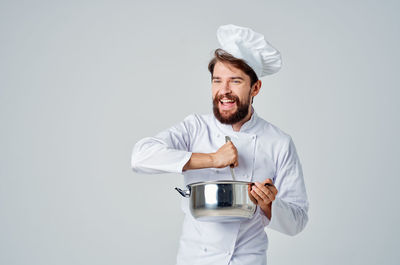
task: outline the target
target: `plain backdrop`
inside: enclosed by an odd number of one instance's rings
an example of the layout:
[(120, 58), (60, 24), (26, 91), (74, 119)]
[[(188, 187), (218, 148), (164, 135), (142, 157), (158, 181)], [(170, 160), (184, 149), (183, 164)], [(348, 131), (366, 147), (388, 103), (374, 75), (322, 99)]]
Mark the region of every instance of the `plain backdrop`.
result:
[(254, 107), (259, 115), (291, 135), (296, 145), (303, 167), (310, 205), (308, 226), (301, 234), (291, 237), (267, 229), (270, 241), (268, 252), (269, 265), (292, 264), (316, 265), (347, 264), (399, 264), (400, 254), (398, 248), (400, 216), (399, 209), (399, 119), (400, 5), (398, 1), (321, 1), (315, 0), (293, 1), (239, 1), (235, 0), (207, 1), (20, 1), (0, 0), (0, 265), (77, 265), (174, 264), (183, 216), (180, 207), (180, 197), (173, 188), (184, 185), (180, 174), (142, 175), (133, 173), (130, 167), (130, 158), (133, 145), (141, 138), (153, 135), (181, 121), (190, 113), (211, 113), (210, 76), (206, 68), (213, 51), (218, 45), (215, 33), (219, 25), (230, 23), (251, 28), (261, 33), (282, 53), (283, 67), (279, 73), (264, 78), (261, 93), (254, 99)]

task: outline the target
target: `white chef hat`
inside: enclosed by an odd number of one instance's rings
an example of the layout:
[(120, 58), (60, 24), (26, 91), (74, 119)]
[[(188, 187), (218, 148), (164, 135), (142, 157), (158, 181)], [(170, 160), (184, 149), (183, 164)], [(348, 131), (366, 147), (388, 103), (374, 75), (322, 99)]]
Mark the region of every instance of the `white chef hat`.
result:
[(278, 72), (282, 65), (280, 52), (274, 48), (265, 40), (263, 35), (254, 31), (249, 28), (246, 28), (230, 24), (220, 26), (217, 31), (217, 37), (222, 49), (237, 58), (242, 59), (252, 68), (257, 75), (258, 78)]

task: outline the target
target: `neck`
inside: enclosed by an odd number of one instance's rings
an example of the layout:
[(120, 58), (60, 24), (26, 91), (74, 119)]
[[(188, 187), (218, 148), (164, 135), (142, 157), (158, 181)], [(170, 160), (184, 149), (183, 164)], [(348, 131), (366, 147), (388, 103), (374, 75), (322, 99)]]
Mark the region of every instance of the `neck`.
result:
[(244, 123), (250, 120), (251, 119), (252, 111), (253, 113), (252, 108), (252, 107), (250, 104), (250, 107), (248, 108), (250, 108), (248, 113), (247, 116), (240, 121), (234, 124), (232, 124), (232, 126), (233, 130), (237, 132), (241, 130), (240, 129)]

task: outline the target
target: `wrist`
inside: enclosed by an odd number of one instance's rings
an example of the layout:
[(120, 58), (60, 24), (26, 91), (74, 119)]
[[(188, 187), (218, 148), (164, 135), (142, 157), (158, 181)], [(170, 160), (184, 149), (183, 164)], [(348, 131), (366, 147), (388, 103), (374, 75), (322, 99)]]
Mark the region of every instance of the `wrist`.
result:
[(266, 205), (263, 206), (265, 207), (261, 207), (261, 209), (264, 213), (268, 219), (271, 219), (271, 212), (272, 206), (272, 202)]
[(216, 153), (211, 153), (209, 154), (210, 162), (211, 167), (210, 165), (210, 167), (215, 168), (217, 168), (216, 157)]

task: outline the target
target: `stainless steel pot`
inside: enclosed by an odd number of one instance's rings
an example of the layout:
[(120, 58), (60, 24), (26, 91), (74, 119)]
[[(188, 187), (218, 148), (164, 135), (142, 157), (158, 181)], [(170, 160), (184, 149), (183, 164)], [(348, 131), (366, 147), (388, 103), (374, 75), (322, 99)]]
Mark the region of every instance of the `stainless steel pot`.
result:
[(193, 183), (188, 185), (186, 190), (175, 188), (181, 195), (189, 199), (190, 210), (193, 217), (200, 221), (227, 222), (238, 221), (252, 218), (256, 210), (256, 206), (250, 199), (248, 192), (248, 186), (252, 184), (251, 182), (226, 180), (228, 181), (220, 180), (222, 181), (213, 181)]

